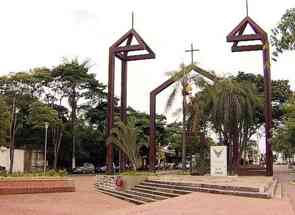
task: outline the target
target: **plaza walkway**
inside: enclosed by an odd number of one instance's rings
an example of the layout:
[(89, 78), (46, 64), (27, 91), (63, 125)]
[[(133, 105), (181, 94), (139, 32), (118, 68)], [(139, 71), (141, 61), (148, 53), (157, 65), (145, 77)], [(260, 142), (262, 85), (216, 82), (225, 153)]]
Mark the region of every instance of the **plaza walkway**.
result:
[(282, 199), (285, 200), (289, 201), (292, 207), (294, 212), (295, 212), (295, 184), (291, 183), (290, 182), (295, 180), (295, 173), (289, 174), (288, 173), (288, 169), (286, 166), (282, 166), (280, 167), (276, 167), (274, 170), (274, 176), (279, 179), (279, 180), (281, 184), (282, 195)]
[(95, 191), (94, 186), (95, 180), (95, 176), (79, 177), (73, 177), (77, 186), (77, 191), (73, 193), (34, 194), (20, 195), (6, 195), (0, 196), (0, 215), (295, 215), (294, 211), (295, 207), (295, 185), (288, 183), (288, 174), (286, 166), (275, 169), (275, 177), (278, 177), (282, 183), (282, 199), (275, 198), (270, 200), (264, 199), (256, 199), (243, 197), (220, 195), (205, 193), (195, 193), (150, 204), (139, 206), (129, 203)]
[(80, 176), (78, 177), (73, 177), (76, 185), (76, 192), (68, 193), (60, 193), (38, 194), (14, 195), (0, 195), (0, 215), (102, 215), (108, 212), (135, 206), (132, 204), (95, 191), (94, 187), (95, 181), (95, 176)]
[(280, 167), (275, 169), (275, 177), (278, 177), (282, 183), (282, 199), (275, 198), (270, 200), (264, 199), (257, 199), (241, 197), (200, 193), (195, 193), (163, 201), (128, 209), (122, 210), (118, 213), (117, 211), (115, 212), (107, 213), (107, 215), (184, 215), (232, 215), (230, 214), (239, 215), (295, 215), (293, 209), (295, 205), (295, 185), (288, 184), (288, 173), (286, 167)]

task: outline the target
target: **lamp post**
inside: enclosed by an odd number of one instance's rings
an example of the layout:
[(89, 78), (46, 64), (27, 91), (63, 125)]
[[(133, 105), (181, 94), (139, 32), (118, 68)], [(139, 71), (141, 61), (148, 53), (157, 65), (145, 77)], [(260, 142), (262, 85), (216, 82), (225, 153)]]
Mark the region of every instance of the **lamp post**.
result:
[(49, 123), (47, 122), (45, 122), (45, 139), (44, 154), (44, 168), (43, 172), (44, 170), (44, 176), (46, 172), (47, 157), (47, 133), (49, 125)]

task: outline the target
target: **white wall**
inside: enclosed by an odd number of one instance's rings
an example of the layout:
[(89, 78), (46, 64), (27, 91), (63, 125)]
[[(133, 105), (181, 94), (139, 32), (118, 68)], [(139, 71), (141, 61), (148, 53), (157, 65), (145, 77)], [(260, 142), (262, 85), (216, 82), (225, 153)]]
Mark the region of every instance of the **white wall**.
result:
[(4, 147), (0, 147), (0, 166), (7, 168), (5, 169), (8, 170), (9, 168), (9, 149)]
[[(14, 161), (13, 172), (24, 172), (24, 150), (15, 149), (14, 154)], [(9, 170), (10, 162), (10, 153), (9, 149), (4, 147), (0, 147), (0, 166), (2, 166), (6, 168), (6, 170)]]

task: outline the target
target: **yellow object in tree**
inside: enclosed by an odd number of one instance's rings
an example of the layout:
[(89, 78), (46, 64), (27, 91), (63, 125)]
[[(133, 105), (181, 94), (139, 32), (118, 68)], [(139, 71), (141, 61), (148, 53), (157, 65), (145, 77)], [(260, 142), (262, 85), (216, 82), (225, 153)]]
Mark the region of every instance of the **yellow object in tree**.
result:
[(192, 86), (189, 84), (188, 84), (185, 89), (185, 90), (187, 94), (191, 94), (192, 90)]

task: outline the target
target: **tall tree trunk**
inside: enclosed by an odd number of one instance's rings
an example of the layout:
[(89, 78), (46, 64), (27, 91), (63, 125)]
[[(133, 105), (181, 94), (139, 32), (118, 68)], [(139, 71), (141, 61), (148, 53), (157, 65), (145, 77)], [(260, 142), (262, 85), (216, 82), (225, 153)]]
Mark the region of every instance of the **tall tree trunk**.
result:
[(240, 164), (240, 150), (239, 137), (239, 133), (238, 128), (234, 128), (233, 131), (233, 139), (232, 137), (233, 143), (233, 156), (234, 172), (236, 174), (238, 174), (238, 172)]
[(185, 170), (186, 168), (186, 96), (183, 92), (183, 102), (182, 106), (183, 110), (183, 126), (182, 143), (182, 169)]
[(76, 93), (75, 86), (73, 87), (72, 104), (72, 118), (71, 116), (72, 124), (72, 169), (75, 169), (76, 167), (76, 137), (75, 132), (76, 114), (77, 104), (76, 97)]
[(14, 162), (14, 158), (15, 140), (16, 122), (16, 97), (14, 96), (12, 104), (11, 122), (10, 133), (10, 162), (9, 173), (11, 174), (13, 171)]
[(55, 170), (57, 170), (57, 166), (59, 154), (59, 151), (62, 139), (63, 133), (63, 129), (61, 128), (56, 128), (56, 136), (54, 144), (54, 163), (53, 165)]

